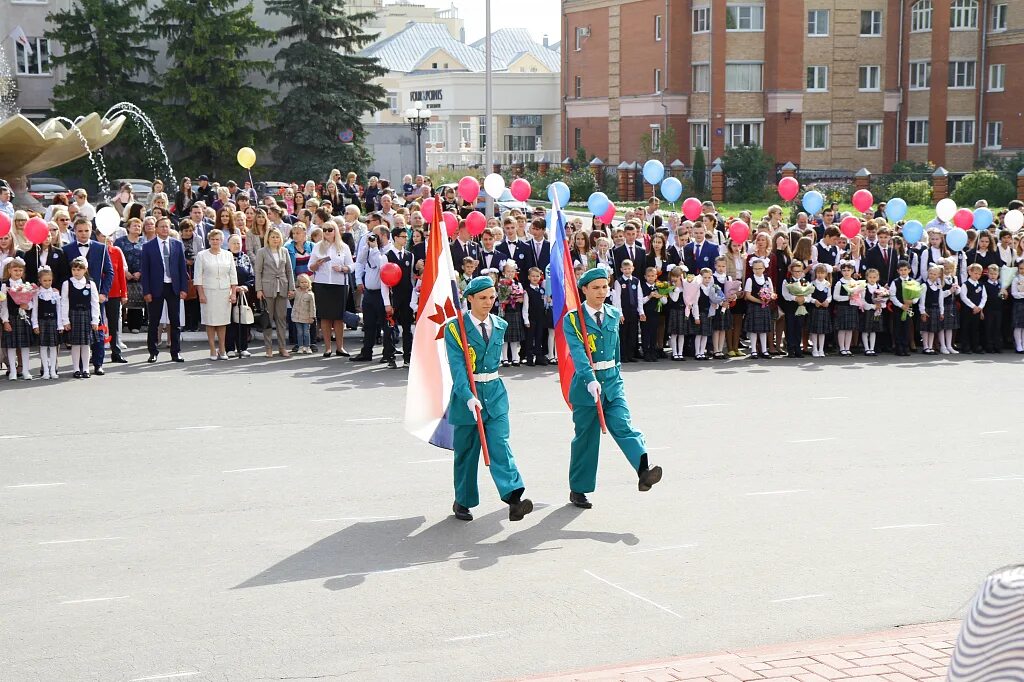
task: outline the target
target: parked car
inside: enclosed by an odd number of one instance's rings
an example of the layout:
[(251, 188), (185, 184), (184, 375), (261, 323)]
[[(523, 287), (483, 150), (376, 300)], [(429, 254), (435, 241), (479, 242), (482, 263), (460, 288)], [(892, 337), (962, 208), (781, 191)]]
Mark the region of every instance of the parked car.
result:
[(122, 184), (127, 183), (131, 186), (136, 201), (144, 204), (149, 201), (152, 190), (152, 181), (143, 179), (131, 178), (124, 178), (111, 181), (111, 196), (116, 195)]
[(277, 197), (282, 197), (286, 188), (290, 185), (290, 183), (275, 181), (266, 181), (257, 184), (260, 186), (261, 196), (271, 195)]
[(31, 176), (27, 180), (27, 188), (30, 195), (38, 201), (42, 202), (46, 205), (52, 203), (53, 197), (57, 194), (63, 193), (70, 199), (71, 192), (64, 182), (59, 179), (51, 177)]

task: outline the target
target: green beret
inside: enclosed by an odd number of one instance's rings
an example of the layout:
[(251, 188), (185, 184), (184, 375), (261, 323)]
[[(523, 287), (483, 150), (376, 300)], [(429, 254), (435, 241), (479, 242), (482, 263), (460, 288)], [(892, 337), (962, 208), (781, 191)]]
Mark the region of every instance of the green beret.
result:
[(602, 266), (598, 266), (587, 271), (578, 279), (578, 286), (582, 288), (597, 279), (609, 279), (609, 274), (607, 269)]
[(495, 286), (493, 280), (488, 276), (480, 276), (472, 279), (467, 286), (464, 292), (464, 296), (474, 295)]

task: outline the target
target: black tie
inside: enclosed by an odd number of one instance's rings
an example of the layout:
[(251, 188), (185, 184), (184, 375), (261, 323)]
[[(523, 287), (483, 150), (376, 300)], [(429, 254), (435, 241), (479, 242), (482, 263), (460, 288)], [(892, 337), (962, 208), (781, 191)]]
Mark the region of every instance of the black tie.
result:
[(598, 311), (595, 315), (596, 321), (599, 328), (602, 326), (602, 313)]
[(485, 345), (489, 344), (489, 335), (487, 331), (485, 322), (480, 322), (479, 325), (482, 337)]

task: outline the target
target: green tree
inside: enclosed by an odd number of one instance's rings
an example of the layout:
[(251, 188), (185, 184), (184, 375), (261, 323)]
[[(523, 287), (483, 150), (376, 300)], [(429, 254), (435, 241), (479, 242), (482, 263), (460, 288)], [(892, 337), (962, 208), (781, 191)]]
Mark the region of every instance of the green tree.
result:
[(1014, 185), (1008, 180), (989, 170), (979, 170), (965, 176), (958, 181), (950, 197), (960, 206), (969, 206), (982, 199), (987, 201), (992, 208), (1008, 206), (1009, 202), (1016, 198), (1016, 191)]
[[(360, 121), (362, 116), (386, 107), (386, 89), (370, 82), (373, 78), (385, 75), (388, 71), (374, 59), (358, 56), (354, 53), (378, 37), (363, 31), (363, 25), (374, 15), (370, 12), (346, 13), (346, 0), (266, 0), (267, 13), (284, 15), (290, 23), (276, 33), (279, 42), (289, 42), (275, 56), (281, 67), (271, 75), (272, 80), (290, 89), (279, 106), (276, 124), (276, 159), (280, 162), (285, 176), (297, 180), (326, 177), (332, 168), (361, 172), (371, 160), (364, 146), (365, 132)], [(353, 131), (354, 139), (351, 144), (342, 143), (338, 134), (345, 129)]]
[(693, 191), (696, 196), (703, 198), (705, 194), (706, 188), (707, 173), (706, 162), (703, 148), (699, 147), (695, 149), (692, 169), (693, 187)]
[[(147, 46), (155, 34), (141, 15), (147, 0), (79, 0), (67, 9), (51, 13), (47, 17), (48, 30), (44, 34), (47, 39), (60, 44), (61, 49), (50, 55), (51, 66), (64, 68), (66, 76), (54, 89), (51, 103), (55, 112), (72, 120), (92, 112), (104, 113), (115, 103), (129, 101), (144, 109), (150, 104), (149, 87), (142, 79), (153, 76), (155, 51)], [(114, 177), (130, 172), (133, 177), (145, 164), (146, 148), (138, 128), (130, 122), (123, 127), (116, 140), (104, 148), (109, 174)]]
[(189, 169), (219, 175), (240, 170), (234, 158), (239, 147), (252, 146), (259, 152), (267, 147), (256, 144), (257, 132), (268, 118), (270, 93), (249, 81), (266, 74), (272, 69), (272, 62), (247, 59), (249, 51), (267, 45), (274, 33), (261, 28), (252, 18), (252, 5), (247, 3), (235, 9), (236, 0), (165, 0), (151, 15), (150, 20), (167, 43), (166, 53), (169, 62), (161, 87), (161, 128), (179, 147), (181, 159)]
[(727, 150), (721, 158), (723, 171), (728, 184), (728, 195), (731, 200), (745, 201), (760, 200), (764, 197), (768, 175), (773, 166), (773, 159), (765, 153), (763, 149), (755, 145), (733, 147)]

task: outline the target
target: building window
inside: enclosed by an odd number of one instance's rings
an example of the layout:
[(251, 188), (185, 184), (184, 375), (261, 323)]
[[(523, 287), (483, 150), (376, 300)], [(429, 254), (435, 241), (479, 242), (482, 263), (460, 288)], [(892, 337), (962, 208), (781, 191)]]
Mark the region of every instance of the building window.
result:
[(951, 4), (951, 11), (950, 26), (952, 30), (964, 30), (977, 29), (978, 23), (978, 5), (977, 0), (953, 0)]
[(946, 124), (946, 145), (974, 145), (974, 119), (963, 119), (961, 120), (948, 120)]
[(809, 66), (807, 69), (807, 91), (812, 92), (826, 92), (828, 89), (828, 66)]
[(660, 93), (662, 90), (662, 72), (660, 68), (656, 68), (654, 71), (654, 93)]
[(828, 149), (829, 143), (829, 122), (809, 122), (804, 125), (805, 131), (804, 150), (809, 151), (823, 151)]
[(911, 6), (911, 32), (915, 32), (930, 31), (932, 27), (932, 12), (933, 14), (932, 0), (919, 0)]
[(909, 88), (912, 90), (923, 90), (930, 88), (931, 72), (931, 62), (927, 61), (914, 61), (909, 64)]
[(975, 81), (976, 61), (955, 61), (949, 63), (948, 88), (971, 89), (975, 87)]
[(654, 32), (654, 37), (655, 41), (662, 41), (662, 15), (655, 15)]
[(877, 65), (859, 66), (859, 90), (864, 91), (876, 91), (880, 90), (880, 66)]
[(709, 123), (690, 123), (690, 131), (691, 149), (710, 149), (709, 136)]
[(989, 121), (986, 125), (985, 147), (989, 149), (1000, 149), (1002, 146), (1002, 139), (1003, 123), (1000, 121)]
[(653, 124), (650, 128), (650, 137), (651, 141), (650, 145), (652, 153), (660, 153), (661, 149), (661, 128), (659, 124)]
[(50, 46), (49, 39), (30, 37), (28, 50), (22, 43), (16, 43), (16, 53), (17, 75), (50, 75)]
[(460, 147), (465, 148), (470, 148), (472, 144), (472, 121), (459, 121), (460, 131)]
[(1004, 91), (1006, 64), (991, 64), (989, 68), (989, 72), (988, 91), (993, 92), (999, 92)]
[(575, 76), (574, 81), (574, 94), (575, 98), (581, 98), (582, 94), (582, 80), (581, 76)]
[(1007, 3), (1001, 3), (993, 6), (991, 26), (991, 31), (994, 32), (1005, 31), (1007, 28)]
[(577, 27), (575, 30), (575, 51), (581, 51), (583, 42), (585, 38), (589, 36), (589, 29), (585, 27)]
[(857, 148), (861, 150), (871, 150), (880, 148), (880, 144), (881, 130), (882, 126), (881, 122), (858, 122), (857, 127)]
[(693, 9), (692, 18), (692, 33), (702, 33), (710, 31), (710, 19), (711, 7), (698, 7)]
[(444, 149), (446, 145), (445, 123), (441, 122), (432, 122), (427, 124), (426, 133), (426, 140), (427, 144), (431, 145), (438, 149)]
[(705, 63), (703, 64), (692, 64), (692, 91), (696, 93), (705, 93), (710, 91), (710, 65)]
[(882, 36), (882, 14), (881, 10), (861, 10), (861, 19), (860, 36)]
[(762, 92), (762, 85), (763, 63), (726, 63), (726, 73), (725, 86), (727, 92)]
[(727, 147), (751, 146), (761, 146), (762, 123), (758, 122), (735, 122), (726, 124), (726, 143)]
[(397, 92), (389, 91), (387, 94), (387, 100), (388, 108), (391, 114), (398, 115), (398, 108), (399, 96)]
[(828, 36), (829, 32), (829, 10), (822, 9), (808, 10), (808, 24), (807, 35), (814, 37)]
[(487, 150), (487, 116), (478, 116), (478, 141), (480, 150)]
[(578, 151), (582, 146), (582, 132), (580, 128), (574, 128), (574, 150)]
[(726, 27), (727, 31), (764, 31), (764, 9), (763, 5), (738, 4), (739, 5), (728, 5), (726, 9)]
[(927, 145), (929, 141), (929, 121), (925, 119), (918, 119), (914, 120), (908, 120), (908, 125), (907, 144), (911, 146), (920, 145)]

